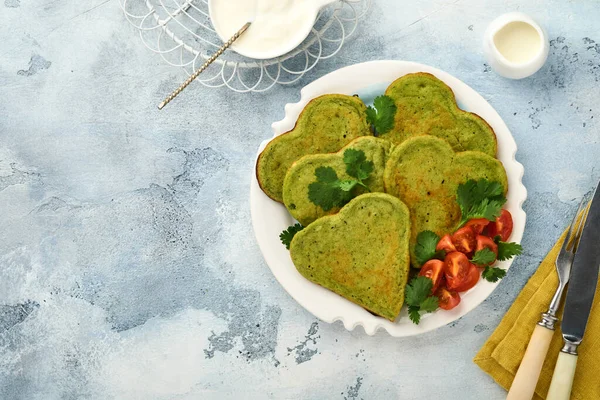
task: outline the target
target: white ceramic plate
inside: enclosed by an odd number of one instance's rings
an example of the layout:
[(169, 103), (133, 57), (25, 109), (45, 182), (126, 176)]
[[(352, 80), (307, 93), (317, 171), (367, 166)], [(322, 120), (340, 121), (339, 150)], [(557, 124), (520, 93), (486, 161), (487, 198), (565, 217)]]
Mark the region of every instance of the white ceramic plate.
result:
[[(490, 295), (497, 285), (481, 280), (473, 289), (461, 294), (462, 301), (459, 306), (450, 311), (439, 310), (423, 316), (419, 325), (412, 324), (404, 307), (395, 323), (378, 317), (336, 294), (307, 280), (299, 274), (293, 264), (288, 251), (280, 242), (279, 233), (295, 222), (283, 205), (268, 198), (261, 190), (253, 171), (250, 196), (253, 228), (261, 251), (273, 274), (286, 291), (302, 306), (321, 320), (331, 323), (340, 320), (349, 331), (359, 325), (363, 326), (367, 334), (372, 335), (379, 329), (385, 329), (390, 335), (398, 337), (416, 335), (438, 328), (458, 319), (476, 307)], [(301, 111), (310, 100), (320, 95), (330, 93), (359, 94), (366, 103), (377, 94), (381, 94), (392, 81), (408, 73), (419, 72), (429, 72), (451, 87), (461, 108), (478, 114), (492, 126), (497, 136), (498, 144), (498, 157), (506, 169), (509, 185), (506, 208), (511, 212), (514, 222), (514, 228), (510, 240), (520, 242), (524, 231), (526, 215), (522, 208), (527, 192), (522, 183), (523, 167), (515, 158), (517, 146), (509, 130), (499, 115), (484, 98), (467, 85), (456, 78), (440, 70), (421, 64), (402, 61), (373, 61), (342, 68), (319, 79), (302, 89), (300, 102), (285, 105), (285, 118), (272, 125), (275, 137), (292, 129)], [(498, 267), (510, 268), (511, 261), (498, 263)], [(268, 141), (264, 141), (260, 146), (258, 154), (262, 151)]]

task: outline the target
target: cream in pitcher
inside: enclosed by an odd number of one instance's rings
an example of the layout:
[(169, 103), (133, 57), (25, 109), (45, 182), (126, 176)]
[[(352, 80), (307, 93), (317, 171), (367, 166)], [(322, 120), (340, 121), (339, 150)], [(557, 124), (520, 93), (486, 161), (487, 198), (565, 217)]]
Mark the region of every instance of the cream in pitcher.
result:
[(502, 15), (494, 20), (487, 28), (484, 39), (484, 50), (489, 63), (498, 74), (511, 79), (519, 79), (527, 77), (538, 71), (544, 64), (548, 56), (549, 44), (547, 36), (543, 29), (532, 19), (523, 13), (515, 12)]

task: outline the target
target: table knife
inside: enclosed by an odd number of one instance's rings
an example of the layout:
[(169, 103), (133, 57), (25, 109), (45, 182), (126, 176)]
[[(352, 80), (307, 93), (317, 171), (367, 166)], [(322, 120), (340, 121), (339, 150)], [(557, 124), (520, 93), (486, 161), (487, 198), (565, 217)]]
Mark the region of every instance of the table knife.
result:
[(597, 285), (600, 266), (600, 191), (597, 186), (592, 200), (572, 266), (570, 281), (567, 293), (561, 326), (564, 345), (559, 355), (548, 394), (547, 400), (569, 400), (578, 357), (577, 349), (583, 339), (586, 326), (593, 303)]

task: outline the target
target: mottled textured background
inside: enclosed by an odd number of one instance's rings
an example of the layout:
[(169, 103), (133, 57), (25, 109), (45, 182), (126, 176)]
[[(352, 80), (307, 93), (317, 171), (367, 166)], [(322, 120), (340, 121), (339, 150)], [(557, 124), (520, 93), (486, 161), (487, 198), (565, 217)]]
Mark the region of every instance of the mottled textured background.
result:
[[(364, 399), (400, 398), (405, 399), (502, 399), (505, 393), (470, 361), (565, 226), (580, 197), (593, 188), (600, 176), (599, 116), (600, 44), (600, 8), (596, 0), (501, 1), (461, 0), (412, 1), (378, 0), (340, 55), (320, 64), (295, 87), (277, 87), (265, 94), (240, 94), (193, 85), (183, 100), (159, 113), (155, 107), (164, 94), (184, 78), (183, 72), (168, 66), (143, 47), (136, 32), (125, 20), (116, 1), (0, 0), (0, 399), (236, 399), (245, 398)], [(339, 67), (376, 58), (419, 61), (448, 71), (476, 89), (495, 107), (511, 129), (519, 147), (517, 159), (524, 164), (528, 221), (523, 242), (526, 251), (488, 300), (461, 320), (421, 337), (395, 339), (382, 332), (370, 338), (360, 329), (348, 333), (341, 324), (322, 324), (293, 301), (275, 281), (254, 242), (249, 213), (249, 180), (257, 145), (271, 135), (270, 123), (282, 118), (285, 103), (298, 101), (301, 86)], [(520, 81), (506, 80), (493, 73), (483, 59), (481, 39), (487, 23), (501, 13), (517, 9), (532, 14), (547, 30), (552, 42), (548, 63), (536, 76)]]

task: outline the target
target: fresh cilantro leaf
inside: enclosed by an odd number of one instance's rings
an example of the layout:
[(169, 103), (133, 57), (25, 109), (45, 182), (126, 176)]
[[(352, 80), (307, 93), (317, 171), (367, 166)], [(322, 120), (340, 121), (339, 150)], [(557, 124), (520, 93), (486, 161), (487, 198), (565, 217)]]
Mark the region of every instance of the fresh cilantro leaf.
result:
[(282, 243), (289, 250), (291, 242), (296, 233), (300, 231), (305, 228), (299, 223), (297, 223), (294, 225), (289, 226), (286, 230), (282, 231), (279, 237)]
[(349, 148), (344, 151), (343, 158), (343, 160), (346, 165), (360, 163), (366, 161), (366, 157), (365, 153), (361, 150), (353, 149), (354, 148)]
[(474, 265), (475, 264), (479, 266), (483, 266), (488, 265), (496, 261), (496, 254), (487, 247), (480, 250), (476, 251), (471, 261)]
[(521, 245), (517, 243), (513, 242), (504, 242), (499, 240), (497, 241), (498, 249), (498, 254), (497, 259), (501, 261), (507, 260), (515, 256), (522, 254), (523, 249)]
[(490, 182), (485, 179), (481, 179), (477, 181), (471, 180), (467, 183), (471, 182), (472, 187), (470, 188), (472, 196), (477, 199), (494, 198), (494, 197), (503, 196), (503, 189), (502, 185), (498, 182)]
[(433, 281), (429, 278), (422, 276), (417, 276), (410, 281), (406, 287), (406, 303), (408, 307), (409, 317), (413, 323), (417, 324), (420, 322), (421, 312), (434, 312), (438, 307), (439, 299), (434, 296), (430, 296), (430, 293), (433, 286)]
[(502, 207), (507, 202), (503, 195), (501, 199), (492, 199), (484, 201), (484, 204), (486, 204), (486, 208), (482, 214), (484, 218), (488, 219), (489, 221), (493, 221), (501, 215)]
[(310, 201), (316, 205), (321, 207), (324, 211), (329, 211), (336, 207), (343, 207), (352, 197), (349, 192), (345, 191), (340, 188), (338, 183), (329, 183), (317, 181), (309, 184), (308, 196)]
[(333, 168), (331, 167), (318, 167), (315, 171), (315, 175), (318, 181), (320, 181), (326, 183), (333, 183), (338, 180), (338, 178), (337, 174)]
[(344, 153), (344, 159), (347, 174), (356, 179), (340, 180), (336, 172), (332, 167), (318, 167), (315, 171), (316, 182), (312, 182), (308, 187), (308, 196), (310, 201), (316, 205), (321, 207), (324, 211), (329, 211), (336, 207), (342, 207), (358, 194), (354, 189), (359, 186), (368, 191), (370, 190), (363, 182), (373, 172), (373, 163), (367, 160), (364, 151), (352, 149), (347, 149)]
[(419, 307), (421, 303), (430, 293), (433, 286), (433, 282), (430, 278), (422, 276), (417, 276), (408, 283), (406, 287), (406, 301), (407, 305), (411, 306), (415, 306)]
[(436, 247), (440, 239), (438, 235), (431, 231), (427, 230), (419, 233), (417, 237), (417, 242), (415, 246), (415, 254), (417, 262), (421, 265), (431, 259), (435, 258), (439, 258), (443, 256), (443, 252), (437, 252)]
[(421, 315), (419, 311), (419, 307), (417, 306), (408, 306), (408, 309), (409, 317), (413, 323), (418, 325), (419, 324)]
[(358, 179), (360, 181), (366, 180), (373, 171), (374, 165), (372, 161), (367, 160), (364, 152), (360, 150), (352, 149), (348, 149), (344, 151), (343, 158), (344, 162), (346, 165), (346, 173), (351, 176)]
[(492, 221), (499, 216), (506, 199), (503, 194), (503, 188), (501, 184), (497, 182), (490, 182), (486, 179), (482, 179), (477, 181), (471, 180), (459, 185), (457, 192), (457, 199), (461, 212), (461, 219), (458, 225), (458, 229), (470, 219), (485, 218)]
[(344, 181), (339, 181), (339, 185), (340, 189), (346, 192), (350, 192), (353, 188), (359, 184), (359, 182), (355, 180), (342, 180)]
[(318, 167), (315, 171), (315, 175), (318, 181), (309, 184), (308, 196), (310, 201), (319, 206), (325, 211), (329, 211), (335, 207), (341, 207), (351, 200), (354, 196), (349, 192), (352, 188), (338, 179), (337, 175), (334, 169), (330, 167)]
[(439, 306), (439, 301), (438, 297), (434, 296), (430, 296), (421, 302), (420, 307), (420, 311), (425, 312), (432, 312), (436, 310)]
[[(520, 244), (512, 242), (504, 242), (500, 240), (500, 236), (498, 235), (493, 238), (495, 242), (498, 246), (498, 253), (497, 260), (504, 261), (522, 253), (522, 247)], [(506, 270), (498, 267), (486, 266), (482, 273), (482, 277), (486, 280), (490, 282), (496, 282), (501, 279), (506, 275)]]
[(324, 211), (328, 211), (334, 208), (338, 204), (338, 200), (339, 194), (336, 189), (336, 188), (331, 185), (324, 182), (317, 181), (309, 184), (308, 189), (308, 197), (310, 201), (316, 205), (321, 207)]
[(506, 274), (506, 270), (502, 269), (503, 268), (496, 267), (486, 266), (483, 272), (482, 273), (482, 277), (486, 280), (490, 282), (494, 283), (503, 278)]
[(378, 134), (382, 134), (386, 133), (392, 129), (394, 125), (394, 120), (397, 108), (394, 101), (391, 97), (384, 95), (380, 95), (374, 99), (374, 105), (368, 107), (366, 112), (367, 116), (367, 120), (375, 129)]

